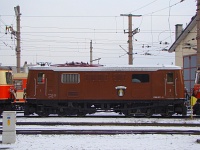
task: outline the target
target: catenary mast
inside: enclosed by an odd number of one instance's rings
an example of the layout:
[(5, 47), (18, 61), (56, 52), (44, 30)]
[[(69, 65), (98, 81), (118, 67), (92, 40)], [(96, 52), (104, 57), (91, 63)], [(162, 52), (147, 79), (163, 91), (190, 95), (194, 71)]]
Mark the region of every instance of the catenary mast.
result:
[(128, 32), (123, 31), (125, 32), (123, 33), (128, 33), (128, 39), (129, 49), (128, 53), (129, 57), (129, 65), (133, 65), (133, 49), (132, 38), (134, 34), (139, 33), (137, 32), (139, 31), (137, 27), (136, 29), (132, 31), (132, 17), (139, 17), (142, 15), (138, 15), (126, 14), (122, 14), (119, 16), (128, 16), (128, 22), (129, 26), (128, 24), (129, 28), (128, 26)]
[(197, 42), (197, 68), (200, 68), (200, 0), (197, 0), (197, 38), (196, 36)]
[(17, 27), (16, 36), (17, 44), (16, 49), (16, 53), (17, 67), (17, 73), (20, 73), (20, 61), (21, 57), (20, 59), (21, 55), (20, 57), (21, 53), (20, 40), (20, 14), (21, 16), (20, 10), (20, 6), (15, 6), (17, 7), (14, 7), (16, 17)]

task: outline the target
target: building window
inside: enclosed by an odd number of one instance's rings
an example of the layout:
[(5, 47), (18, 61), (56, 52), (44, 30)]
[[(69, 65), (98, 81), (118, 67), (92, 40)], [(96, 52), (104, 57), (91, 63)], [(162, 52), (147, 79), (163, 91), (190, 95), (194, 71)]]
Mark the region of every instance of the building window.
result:
[(23, 81), (22, 83), (22, 80), (14, 80), (14, 86), (16, 90), (23, 90), (22, 85)]
[(80, 81), (80, 74), (68, 73), (66, 74), (62, 74), (61, 81), (63, 83), (79, 83)]
[(43, 73), (38, 73), (38, 77), (37, 80), (38, 84), (44, 84), (45, 82), (45, 74)]
[(169, 83), (173, 83), (174, 80), (173, 73), (167, 73), (167, 82)]
[(135, 83), (145, 83), (149, 82), (149, 74), (133, 74), (132, 77), (132, 82)]

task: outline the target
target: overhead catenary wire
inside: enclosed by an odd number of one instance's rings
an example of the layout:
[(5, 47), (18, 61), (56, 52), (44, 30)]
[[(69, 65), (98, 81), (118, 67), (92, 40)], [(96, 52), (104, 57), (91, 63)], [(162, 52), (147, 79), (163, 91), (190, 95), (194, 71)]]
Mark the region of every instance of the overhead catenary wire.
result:
[[(171, 31), (170, 21), (171, 11), (171, 7), (170, 6), (171, 0), (169, 0), (169, 11), (168, 22), (169, 30)], [(171, 42), (172, 44), (172, 38), (170, 38)], [(171, 33), (169, 34), (171, 35)], [(172, 36), (170, 36), (170, 37), (171, 37)]]
[(144, 14), (144, 16), (146, 16), (150, 15), (150, 16), (155, 13), (168, 9), (177, 5), (181, 3), (182, 2), (184, 1), (180, 1), (178, 2), (173, 4), (168, 6), (169, 7), (165, 7), (155, 11), (148, 13)]
[(132, 11), (129, 13), (132, 13), (147, 7), (148, 6), (156, 2), (157, 1), (159, 0), (155, 0), (151, 2), (146, 4), (143, 6)]
[[(67, 48), (63, 45), (66, 43), (69, 49), (73, 50), (77, 49), (78, 50), (82, 49), (87, 50), (87, 44), (91, 39), (95, 41), (94, 43), (94, 50), (101, 50), (106, 52), (106, 50), (111, 51), (116, 51), (115, 47), (110, 48), (116, 44), (123, 44), (125, 47), (127, 44), (127, 40), (122, 37), (121, 39), (117, 38), (113, 40), (109, 37), (107, 35), (113, 34), (114, 36), (118, 36), (123, 33), (123, 29), (121, 27), (120, 29), (119, 16), (95, 16), (97, 15), (91, 16), (66, 16), (68, 15), (60, 16), (28, 16), (24, 15), (21, 16), (22, 20), (28, 18), (46, 18), (50, 19), (61, 18), (61, 19), (66, 18), (76, 18), (80, 19), (89, 18), (110, 18), (114, 20), (113, 28), (107, 28), (103, 29), (99, 28), (86, 28), (76, 27), (72, 28), (68, 27), (56, 26), (53, 27), (48, 25), (46, 26), (22, 26), (22, 48), (27, 51), (35, 48), (35, 52), (38, 52), (37, 48), (39, 47), (43, 48), (47, 50), (50, 47), (57, 49), (58, 53), (61, 50), (62, 53), (62, 48)], [(140, 47), (142, 50), (142, 44), (149, 44), (152, 49), (148, 48), (152, 51), (156, 47), (165, 47), (165, 45), (159, 45), (159, 40), (155, 42), (153, 38), (149, 41), (141, 41), (140, 44), (138, 42), (134, 42), (136, 49)], [(155, 39), (156, 34), (160, 34), (161, 30), (154, 30), (153, 25), (150, 30), (141, 30), (140, 34), (146, 34), (144, 35), (151, 34)], [(160, 40), (164, 42), (164, 39), (168, 40), (173, 36), (170, 34), (174, 34), (174, 30), (170, 30), (160, 36)], [(145, 17), (156, 17), (158, 16), (169, 17), (169, 14), (166, 15), (156, 14), (157, 10), (156, 10), (150, 15), (142, 16), (142, 20), (145, 20)], [(170, 17), (174, 17), (179, 16), (179, 17), (192, 16), (187, 14), (185, 15), (177, 15), (171, 14)], [(152, 2), (148, 2), (144, 7), (145, 8), (159, 0), (152, 0)], [(106, 34), (106, 38), (104, 39), (99, 38), (101, 34)], [(93, 36), (89, 35), (90, 36), (83, 36), (87, 34), (93, 34)], [(51, 32), (53, 28), (56, 32)], [(84, 34), (80, 36), (76, 36), (79, 34)], [(141, 38), (137, 38), (139, 42)], [(142, 21), (139, 23), (141, 24), (144, 22)], [(151, 20), (152, 24), (154, 20)], [(74, 30), (80, 30), (77, 32)], [(49, 41), (52, 44), (48, 44)], [(173, 5), (169, 5), (171, 9), (171, 6)], [(32, 30), (34, 32), (29, 32)], [(5, 36), (2, 35), (4, 39)], [(139, 9), (143, 9), (142, 7)], [(36, 46), (34, 46), (34, 42)], [(172, 44), (172, 42), (169, 43)]]

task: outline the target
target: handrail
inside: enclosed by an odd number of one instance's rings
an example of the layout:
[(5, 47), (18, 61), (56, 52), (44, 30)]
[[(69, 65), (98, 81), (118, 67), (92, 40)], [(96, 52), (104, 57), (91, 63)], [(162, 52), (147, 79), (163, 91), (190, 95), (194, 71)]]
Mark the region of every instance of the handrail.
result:
[(176, 85), (177, 77), (175, 80), (175, 94), (177, 97), (177, 92)]
[(46, 77), (45, 86), (45, 96), (47, 96), (47, 79)]
[(36, 96), (36, 79), (34, 77), (35, 87), (35, 92), (34, 96)]
[(165, 97), (166, 95), (166, 87), (167, 79), (164, 78), (165, 84)]

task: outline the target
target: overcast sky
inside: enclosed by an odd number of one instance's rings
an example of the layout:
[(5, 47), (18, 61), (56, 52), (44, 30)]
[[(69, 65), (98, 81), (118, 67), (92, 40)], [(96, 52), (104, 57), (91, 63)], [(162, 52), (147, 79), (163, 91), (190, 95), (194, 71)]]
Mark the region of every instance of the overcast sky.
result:
[[(183, 24), (184, 29), (190, 21), (192, 16), (196, 14), (196, 0), (109, 0), (24, 0), (0, 0), (0, 63), (3, 65), (16, 65), (16, 59), (15, 50), (16, 44), (15, 37), (9, 33), (5, 35), (5, 26), (12, 26), (16, 31), (16, 20), (14, 8), (19, 4), (21, 13), (21, 66), (26, 61), (29, 63), (43, 62), (60, 63), (75, 61), (90, 62), (90, 42), (92, 39), (93, 47), (93, 60), (100, 58), (99, 63), (105, 65), (124, 65), (128, 64), (128, 56), (126, 52), (128, 49), (128, 34), (123, 31), (128, 32), (128, 17), (119, 16), (122, 14), (143, 15), (140, 17), (133, 17), (133, 30), (138, 27), (141, 31), (133, 36), (133, 64), (170, 64), (174, 63), (174, 54), (170, 54), (162, 49), (168, 49), (174, 41), (175, 24)], [(145, 53), (152, 55), (144, 55)], [(98, 64), (98, 61), (93, 62)]]

